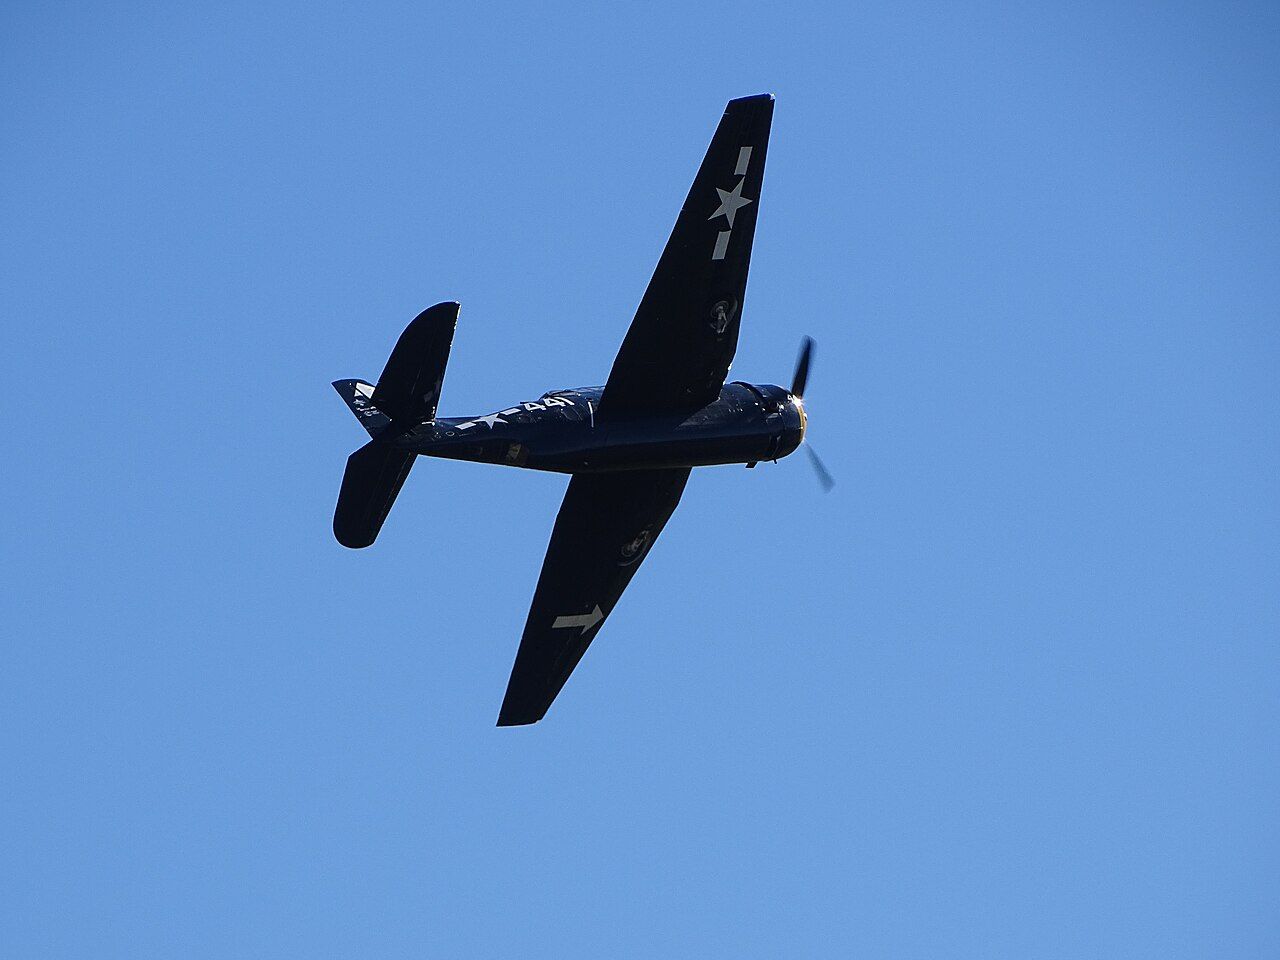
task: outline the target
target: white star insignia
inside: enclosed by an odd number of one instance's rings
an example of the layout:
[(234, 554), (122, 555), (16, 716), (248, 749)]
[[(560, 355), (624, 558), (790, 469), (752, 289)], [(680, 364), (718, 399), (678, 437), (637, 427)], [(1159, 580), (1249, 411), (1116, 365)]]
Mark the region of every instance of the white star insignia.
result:
[(727, 218), (729, 227), (732, 228), (736, 212), (741, 207), (753, 202), (752, 199), (741, 197), (741, 191), (746, 180), (742, 177), (732, 191), (727, 191), (717, 187), (716, 190), (719, 196), (720, 206), (707, 219), (713, 219), (723, 214)]
[(508, 421), (502, 419), (499, 413), (480, 417), (473, 421), (462, 422), (457, 425), (457, 430), (464, 431), (479, 425), (481, 423), (488, 425), (492, 431), (496, 423), (505, 423)]

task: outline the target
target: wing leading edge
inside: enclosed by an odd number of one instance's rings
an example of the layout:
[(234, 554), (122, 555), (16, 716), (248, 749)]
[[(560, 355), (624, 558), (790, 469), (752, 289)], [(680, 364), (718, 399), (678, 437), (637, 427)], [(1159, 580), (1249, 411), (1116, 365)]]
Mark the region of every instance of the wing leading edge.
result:
[(498, 726), (529, 724), (541, 720), (610, 613), (679, 502), (690, 471), (681, 469), (574, 475), (558, 514), (498, 720)]
[(695, 409), (717, 398), (736, 350), (774, 104), (773, 96), (766, 94), (729, 101), (615, 362), (601, 399), (600, 412), (614, 417)]

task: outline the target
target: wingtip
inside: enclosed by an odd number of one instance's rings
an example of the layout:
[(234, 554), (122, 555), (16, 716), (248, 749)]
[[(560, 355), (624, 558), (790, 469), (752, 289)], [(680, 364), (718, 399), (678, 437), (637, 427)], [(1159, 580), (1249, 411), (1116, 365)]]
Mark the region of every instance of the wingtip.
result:
[(531, 703), (525, 699), (517, 697), (506, 697), (500, 709), (496, 726), (503, 727), (523, 726), (535, 724), (545, 717), (550, 703), (540, 707), (536, 702)]
[(365, 549), (375, 542), (377, 533), (370, 537), (367, 530), (349, 528), (339, 517), (335, 516), (333, 524), (333, 531), (336, 541), (342, 546), (348, 549), (355, 550)]
[(731, 99), (728, 105), (730, 107), (749, 104), (766, 102), (771, 103), (775, 101), (775, 95), (768, 92)]

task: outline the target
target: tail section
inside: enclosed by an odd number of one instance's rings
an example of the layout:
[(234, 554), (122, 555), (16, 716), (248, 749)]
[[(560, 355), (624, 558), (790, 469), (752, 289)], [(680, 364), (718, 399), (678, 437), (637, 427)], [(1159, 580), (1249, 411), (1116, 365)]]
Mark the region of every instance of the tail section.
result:
[(373, 439), (349, 457), (334, 517), (334, 534), (341, 544), (355, 549), (373, 544), (417, 456), (390, 442), (411, 428), (434, 418), (460, 306), (455, 302), (445, 302), (428, 308), (410, 323), (395, 345), (376, 387), (359, 380), (340, 380), (332, 384)]

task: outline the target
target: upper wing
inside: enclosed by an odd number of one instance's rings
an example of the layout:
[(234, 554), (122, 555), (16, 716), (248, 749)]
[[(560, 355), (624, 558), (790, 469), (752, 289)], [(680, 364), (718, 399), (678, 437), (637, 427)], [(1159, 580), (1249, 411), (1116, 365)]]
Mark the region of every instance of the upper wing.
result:
[(678, 503), (690, 471), (681, 469), (575, 475), (571, 480), (556, 521), (498, 721), (499, 726), (530, 724), (542, 718), (619, 598)]
[(765, 94), (729, 102), (612, 369), (601, 400), (601, 412), (623, 415), (645, 411), (673, 412), (701, 407), (718, 396), (736, 349), (774, 103), (773, 96)]

